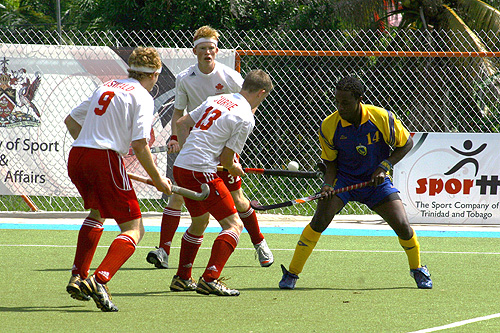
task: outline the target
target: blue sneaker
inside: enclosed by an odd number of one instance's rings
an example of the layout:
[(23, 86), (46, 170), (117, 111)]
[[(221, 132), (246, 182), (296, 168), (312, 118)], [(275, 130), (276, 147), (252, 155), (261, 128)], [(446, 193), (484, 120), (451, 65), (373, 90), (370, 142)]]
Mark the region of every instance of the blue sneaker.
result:
[(431, 275), (428, 270), (426, 266), (422, 266), (422, 267), (415, 269), (411, 269), (410, 271), (410, 275), (414, 278), (418, 288), (423, 289), (432, 289), (433, 285), (432, 281), (430, 277)]
[(297, 275), (290, 273), (282, 264), (281, 267), (283, 274), (281, 281), (279, 283), (279, 288), (282, 289), (294, 289), (295, 287), (296, 282), (299, 278)]

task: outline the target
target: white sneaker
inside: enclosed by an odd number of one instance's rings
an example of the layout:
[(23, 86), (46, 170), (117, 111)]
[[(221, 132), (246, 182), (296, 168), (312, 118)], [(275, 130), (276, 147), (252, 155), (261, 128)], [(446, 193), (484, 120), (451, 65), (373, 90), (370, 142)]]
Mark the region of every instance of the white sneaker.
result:
[(264, 267), (268, 267), (272, 265), (274, 261), (273, 255), (270, 249), (267, 244), (266, 240), (264, 238), (261, 243), (254, 245), (254, 246), (256, 250), (256, 257), (257, 255), (261, 266)]
[(168, 255), (164, 249), (162, 248), (156, 248), (158, 249), (149, 252), (146, 258), (147, 262), (152, 264), (156, 266), (155, 267), (160, 269), (164, 269), (168, 268)]

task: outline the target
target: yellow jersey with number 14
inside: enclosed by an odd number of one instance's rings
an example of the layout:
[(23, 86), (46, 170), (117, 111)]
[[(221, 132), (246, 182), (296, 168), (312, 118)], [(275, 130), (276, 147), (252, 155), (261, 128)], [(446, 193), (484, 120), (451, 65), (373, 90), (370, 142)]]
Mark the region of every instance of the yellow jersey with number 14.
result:
[(355, 182), (368, 181), (380, 162), (389, 157), (392, 150), (396, 147), (401, 147), (405, 145), (410, 135), (409, 132), (395, 116), (392, 112), (376, 106), (361, 103), (362, 113), (360, 126), (356, 127), (341, 118), (338, 110), (323, 120), (319, 133), (319, 139), (322, 150), (321, 159), (328, 161), (337, 160), (338, 174)]

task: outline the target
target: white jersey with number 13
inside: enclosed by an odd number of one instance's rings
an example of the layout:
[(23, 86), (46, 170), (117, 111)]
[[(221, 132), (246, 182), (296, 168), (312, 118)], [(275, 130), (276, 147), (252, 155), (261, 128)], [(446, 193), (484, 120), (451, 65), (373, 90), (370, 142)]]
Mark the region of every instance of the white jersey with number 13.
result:
[(225, 147), (229, 148), (238, 154), (241, 154), (246, 140), (252, 131), (255, 125), (255, 120), (249, 103), (241, 94), (237, 93), (209, 97), (203, 104), (189, 113), (195, 124), (177, 158), (174, 165), (182, 168), (199, 172), (205, 172), (216, 173), (219, 162), (219, 157)]

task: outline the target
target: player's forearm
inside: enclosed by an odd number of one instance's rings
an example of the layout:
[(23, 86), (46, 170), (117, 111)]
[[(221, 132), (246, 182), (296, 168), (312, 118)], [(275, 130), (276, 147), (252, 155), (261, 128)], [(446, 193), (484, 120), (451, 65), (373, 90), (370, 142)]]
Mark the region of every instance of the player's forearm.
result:
[(77, 138), (82, 128), (82, 126), (75, 121), (69, 114), (65, 119), (64, 122), (71, 136), (75, 139)]
[(190, 128), (195, 124), (189, 114), (183, 116), (178, 120), (176, 121), (176, 125), (178, 141), (179, 145), (181, 149), (185, 142), (189, 133)]
[(324, 162), (326, 166), (326, 171), (324, 177), (324, 183), (333, 186), (334, 183), (337, 176), (337, 162), (336, 160), (334, 161), (324, 161)]
[(236, 162), (235, 161), (235, 152), (231, 149), (225, 146), (219, 158), (220, 162), (225, 169), (227, 169), (232, 176), (240, 176), (240, 177), (244, 175), (244, 172), (242, 168), (240, 163)]
[(221, 164), (225, 169), (229, 170), (232, 168), (233, 168), (234, 163), (234, 159), (235, 155), (234, 151), (226, 147), (225, 147), (222, 152), (220, 156), (220, 162)]
[(393, 152), (391, 154), (387, 159), (392, 165), (393, 166), (397, 163), (412, 149), (413, 145), (413, 141), (411, 137), (410, 135), (405, 145), (403, 147), (399, 147), (395, 148)]
[(177, 125), (177, 121), (183, 116), (183, 110), (175, 109), (174, 107), (174, 110), (171, 121), (171, 135), (178, 135)]
[(151, 152), (146, 140), (145, 139), (141, 140), (136, 140), (131, 143), (135, 155), (147, 173), (154, 182), (158, 182), (161, 180), (161, 176), (153, 160)]

